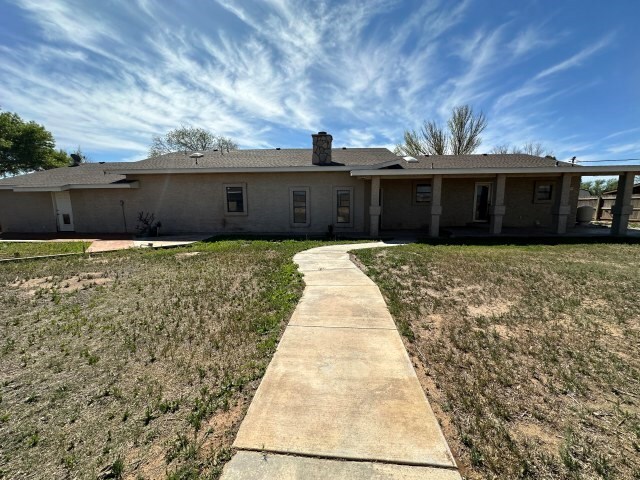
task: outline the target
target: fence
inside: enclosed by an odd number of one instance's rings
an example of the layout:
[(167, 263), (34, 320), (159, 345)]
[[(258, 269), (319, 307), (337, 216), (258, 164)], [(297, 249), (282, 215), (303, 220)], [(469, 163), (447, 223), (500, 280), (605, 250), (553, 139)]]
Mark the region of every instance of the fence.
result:
[[(605, 195), (599, 197), (595, 196), (585, 197), (580, 197), (578, 200), (578, 207), (583, 206), (590, 206), (594, 208), (594, 216), (591, 220), (598, 220), (609, 221), (613, 219), (611, 210), (615, 202), (616, 195)], [(631, 202), (633, 209), (630, 219), (632, 221), (640, 221), (640, 195), (632, 195)]]

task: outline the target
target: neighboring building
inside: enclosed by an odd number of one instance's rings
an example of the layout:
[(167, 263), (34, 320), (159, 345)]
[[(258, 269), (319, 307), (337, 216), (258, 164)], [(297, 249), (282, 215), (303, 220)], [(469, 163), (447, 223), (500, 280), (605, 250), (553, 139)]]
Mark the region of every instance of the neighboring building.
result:
[[(162, 233), (254, 233), (300, 235), (324, 234), (331, 228), (335, 233), (377, 236), (381, 230), (419, 230), (436, 237), (443, 228), (485, 224), (491, 234), (500, 234), (503, 227), (518, 227), (565, 233), (575, 222), (581, 174), (620, 174), (622, 183), (639, 170), (640, 166), (587, 167), (524, 154), (398, 157), (386, 148), (332, 148), (332, 137), (324, 132), (313, 135), (313, 149), (238, 150), (230, 152), (174, 153), (130, 163), (91, 163), (39, 172), (0, 180), (0, 230), (4, 232), (41, 232), (74, 231), (80, 233), (135, 233), (139, 211), (152, 214), (162, 223)], [(617, 233), (624, 233), (626, 226), (622, 210)]]

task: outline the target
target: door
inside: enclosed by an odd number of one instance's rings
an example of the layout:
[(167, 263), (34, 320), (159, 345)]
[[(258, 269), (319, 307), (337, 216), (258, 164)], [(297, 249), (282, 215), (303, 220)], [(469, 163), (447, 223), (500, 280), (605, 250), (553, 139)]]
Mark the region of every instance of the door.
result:
[(474, 211), (473, 222), (488, 222), (489, 218), (489, 208), (491, 204), (491, 199), (492, 183), (489, 182), (485, 183), (475, 183)]
[(54, 200), (54, 206), (58, 231), (74, 231), (74, 226), (72, 208), (69, 191), (53, 192)]

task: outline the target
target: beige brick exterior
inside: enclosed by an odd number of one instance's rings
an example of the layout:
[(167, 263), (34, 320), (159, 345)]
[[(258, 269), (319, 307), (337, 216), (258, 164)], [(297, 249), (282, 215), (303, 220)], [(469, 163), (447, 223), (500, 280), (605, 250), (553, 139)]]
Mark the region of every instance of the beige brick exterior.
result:
[[(348, 172), (322, 172), (318, 173), (261, 173), (129, 175), (129, 179), (139, 181), (139, 189), (84, 189), (70, 190), (76, 233), (136, 233), (138, 211), (153, 213), (162, 224), (161, 233), (242, 233), (326, 234), (329, 224), (335, 224), (336, 199), (335, 192), (336, 186), (352, 189), (352, 224), (342, 227), (336, 226), (335, 232), (365, 234), (369, 233), (370, 180), (352, 177)], [(56, 227), (51, 192), (28, 193), (0, 191), (0, 224), (4, 232), (55, 232)], [(414, 184), (430, 180), (400, 179), (381, 179), (383, 205), (381, 224), (383, 230), (426, 229), (429, 223), (428, 204), (415, 204)], [(552, 226), (553, 202), (540, 204), (533, 201), (535, 182), (545, 178), (521, 177), (506, 177), (504, 227)], [(477, 181), (492, 181), (492, 178), (443, 178), (441, 227), (462, 226), (472, 223), (474, 187)], [(292, 226), (290, 219), (290, 187), (307, 187), (309, 193), (308, 206), (309, 226)], [(246, 184), (246, 215), (232, 215), (225, 213), (224, 184)], [(571, 182), (569, 226), (575, 221), (580, 177), (576, 176)]]
[(0, 231), (13, 232), (43, 233), (56, 231), (56, 223), (52, 197), (50, 192), (17, 193), (7, 190), (0, 190)]

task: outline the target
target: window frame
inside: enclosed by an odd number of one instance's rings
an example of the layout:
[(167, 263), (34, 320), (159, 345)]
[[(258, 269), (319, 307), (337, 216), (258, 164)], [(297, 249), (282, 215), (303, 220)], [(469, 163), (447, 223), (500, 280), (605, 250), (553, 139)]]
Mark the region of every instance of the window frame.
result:
[[(432, 204), (433, 198), (433, 185), (431, 180), (426, 181), (414, 181), (412, 191), (412, 204), (417, 206), (428, 205)], [(424, 185), (428, 185), (430, 189), (429, 200), (427, 201), (418, 201), (418, 187)]]
[[(222, 190), (223, 196), (223, 205), (224, 211), (226, 216), (248, 216), (248, 208), (247, 183), (225, 183)], [(228, 188), (240, 188), (242, 192), (243, 206), (243, 212), (229, 211), (228, 194)]]
[[(538, 180), (534, 182), (533, 203), (536, 204), (547, 204), (552, 203), (554, 198), (555, 192), (555, 182), (550, 180), (549, 181), (543, 180)], [(538, 198), (538, 191), (541, 186), (550, 186), (549, 198), (542, 199)]]
[[(289, 218), (291, 227), (300, 228), (309, 227), (311, 222), (310, 195), (310, 187), (306, 186), (299, 187), (289, 187)], [(296, 192), (305, 192), (305, 223), (295, 222), (295, 216), (294, 193)]]
[[(354, 208), (354, 200), (353, 187), (343, 187), (339, 186), (333, 188), (333, 223), (336, 228), (353, 228)], [(349, 222), (338, 222), (338, 193), (346, 191), (349, 193)]]

